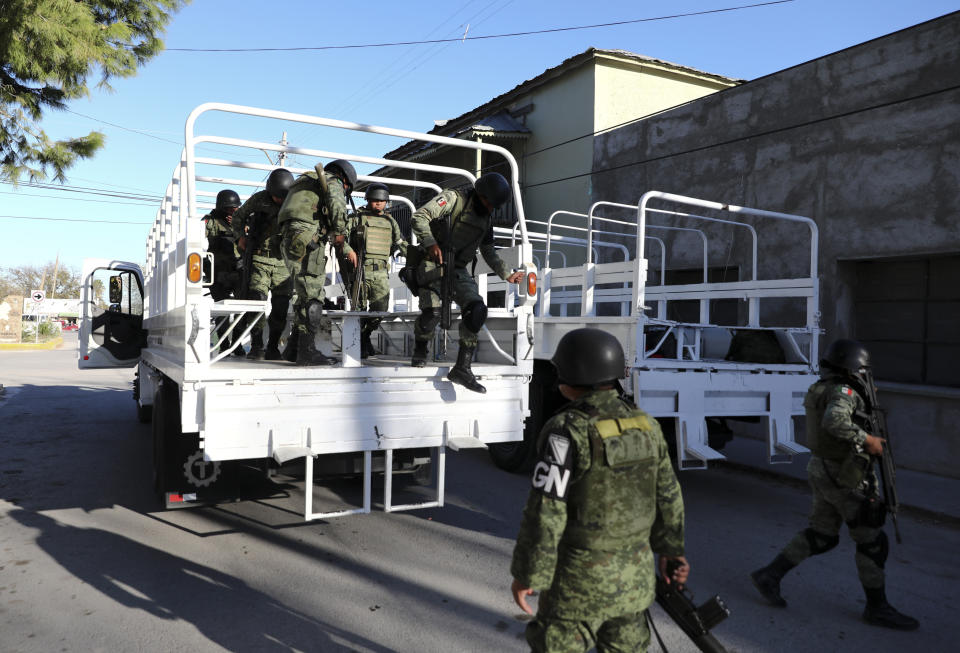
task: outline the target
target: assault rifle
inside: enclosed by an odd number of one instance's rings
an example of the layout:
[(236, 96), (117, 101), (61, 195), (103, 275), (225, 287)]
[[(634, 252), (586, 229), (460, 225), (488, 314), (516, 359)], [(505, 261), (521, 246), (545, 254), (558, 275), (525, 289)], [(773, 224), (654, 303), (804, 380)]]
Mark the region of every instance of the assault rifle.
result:
[[(729, 616), (730, 612), (723, 600), (717, 594), (698, 607), (692, 602), (692, 595), (685, 586), (679, 586), (674, 582), (668, 583), (658, 574), (656, 578), (655, 599), (660, 606), (703, 653), (728, 653), (725, 648), (709, 631)], [(679, 564), (675, 561), (668, 561), (667, 573), (669, 577)]]
[(241, 277), (240, 288), (241, 298), (247, 298), (249, 294), (249, 286), (252, 272), (254, 252), (259, 249), (264, 225), (258, 224), (262, 217), (260, 213), (251, 214), (245, 227), (245, 234), (246, 246), (242, 254), (240, 262)]
[(899, 509), (899, 501), (896, 486), (896, 472), (891, 443), (886, 421), (886, 413), (879, 405), (876, 386), (871, 372), (867, 371), (860, 376), (865, 396), (868, 413), (864, 415), (855, 415), (871, 435), (884, 439), (883, 452), (879, 457), (874, 457), (879, 464), (882, 493), (886, 511), (890, 514), (898, 544), (902, 543), (897, 520), (897, 513)]
[(441, 289), (441, 328), (448, 331), (452, 325), (452, 305), (454, 300), (455, 284), (455, 253), (452, 242), (452, 218), (448, 215), (445, 220), (445, 236), (443, 240), (442, 255), (443, 261), (442, 266)]
[[(350, 300), (350, 306), (351, 310), (361, 310), (360, 300), (362, 295), (365, 251), (365, 241), (362, 223), (360, 229), (360, 238), (355, 241), (358, 246), (354, 249), (357, 256), (357, 263), (352, 276), (352, 280)], [(362, 222), (362, 215), (360, 218)]]

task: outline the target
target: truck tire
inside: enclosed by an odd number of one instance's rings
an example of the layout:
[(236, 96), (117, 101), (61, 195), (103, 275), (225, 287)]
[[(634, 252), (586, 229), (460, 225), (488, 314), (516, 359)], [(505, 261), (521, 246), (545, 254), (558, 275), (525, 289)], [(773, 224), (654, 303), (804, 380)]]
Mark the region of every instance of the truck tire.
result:
[(162, 497), (173, 487), (175, 480), (175, 455), (173, 450), (180, 434), (179, 395), (177, 384), (163, 376), (156, 390), (154, 400), (154, 413), (152, 423), (153, 455), (153, 479), (155, 492)]
[(142, 405), (140, 401), (141, 395), (141, 389), (139, 375), (139, 370), (135, 372), (135, 376), (133, 382), (133, 398), (136, 404), (136, 413), (138, 422), (143, 424), (150, 423), (152, 418), (152, 405)]
[(514, 473), (529, 473), (535, 464), (536, 450), (536, 440), (544, 424), (566, 401), (558, 391), (555, 370), (550, 362), (537, 360), (534, 365), (534, 373), (529, 386), (529, 402), (530, 414), (524, 423), (524, 436), (522, 441), (490, 444), (488, 448), (492, 459), (496, 466), (506, 471)]

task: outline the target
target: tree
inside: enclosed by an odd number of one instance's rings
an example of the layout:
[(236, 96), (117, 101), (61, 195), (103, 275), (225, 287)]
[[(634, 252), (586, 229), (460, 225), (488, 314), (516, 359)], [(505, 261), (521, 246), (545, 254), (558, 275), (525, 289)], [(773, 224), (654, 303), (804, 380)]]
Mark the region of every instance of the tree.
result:
[(65, 109), (67, 101), (88, 95), (87, 80), (92, 75), (100, 75), (96, 88), (109, 89), (110, 78), (135, 76), (138, 67), (159, 53), (163, 49), (162, 35), (171, 15), (190, 0), (2, 0), (0, 15), (0, 178), (16, 183), (25, 176), (30, 180), (45, 179), (50, 169), (56, 181), (65, 181), (65, 172), (77, 159), (91, 157), (104, 143), (104, 134), (95, 131), (72, 139), (52, 141), (39, 126), (44, 108)]
[[(44, 289), (50, 298), (79, 298), (81, 282), (79, 271), (61, 266), (57, 269), (56, 263), (52, 261), (42, 266), (23, 266), (0, 269), (0, 299), (11, 294), (26, 296), (34, 289)], [(55, 283), (53, 277), (55, 269), (57, 277)]]

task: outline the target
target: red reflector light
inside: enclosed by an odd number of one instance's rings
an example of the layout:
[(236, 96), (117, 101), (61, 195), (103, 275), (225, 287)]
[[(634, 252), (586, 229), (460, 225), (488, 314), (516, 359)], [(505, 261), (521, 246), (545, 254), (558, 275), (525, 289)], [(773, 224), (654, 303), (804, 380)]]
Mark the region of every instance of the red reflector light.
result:
[(184, 500), (182, 494), (168, 493), (167, 498), (167, 502), (172, 503), (183, 502)]
[(527, 295), (532, 296), (536, 295), (537, 289), (537, 275), (532, 272), (527, 274)]
[(85, 355), (84, 358), (84, 360), (89, 360), (89, 356), (87, 355)]

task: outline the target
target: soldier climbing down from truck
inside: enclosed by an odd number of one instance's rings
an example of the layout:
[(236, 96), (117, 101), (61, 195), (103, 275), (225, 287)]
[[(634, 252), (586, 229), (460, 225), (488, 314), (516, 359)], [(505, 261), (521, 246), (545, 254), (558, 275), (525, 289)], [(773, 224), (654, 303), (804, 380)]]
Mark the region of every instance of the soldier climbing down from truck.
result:
[[(238, 254), (232, 227), (232, 217), (241, 204), (239, 196), (234, 190), (224, 189), (217, 193), (214, 209), (204, 217), (206, 238), (208, 242), (208, 250), (214, 257), (214, 278), (210, 290), (211, 298), (215, 301), (226, 299), (238, 292), (239, 275), (237, 271)], [(229, 326), (224, 321), (217, 329), (219, 336), (223, 338)], [(235, 331), (234, 342), (237, 346), (235, 353), (243, 354), (243, 350), (237, 341), (240, 333)], [(228, 350), (231, 344), (224, 340), (220, 346), (222, 351)]]
[[(505, 204), (511, 197), (510, 183), (499, 173), (487, 173), (478, 178), (472, 189), (465, 191), (450, 189), (444, 191), (416, 211), (412, 216), (413, 230), (420, 243), (420, 248), (409, 248), (407, 264), (413, 274), (418, 291), (421, 313), (415, 323), (415, 347), (411, 362), (412, 367), (425, 367), (430, 342), (441, 319), (441, 307), (453, 300), (461, 307), (457, 364), (447, 374), (447, 379), (475, 392), (485, 393), (486, 389), (477, 379), (471, 368), (471, 362), (478, 345), (478, 334), (487, 317), (487, 307), (479, 293), (477, 283), (466, 267), (475, 260), (478, 249), (486, 262), (500, 278), (510, 283), (519, 283), (524, 275), (519, 271), (511, 271), (497, 253), (493, 238), (492, 212)], [(448, 274), (446, 284), (442, 283), (444, 274)], [(449, 289), (444, 297), (442, 285)]]

